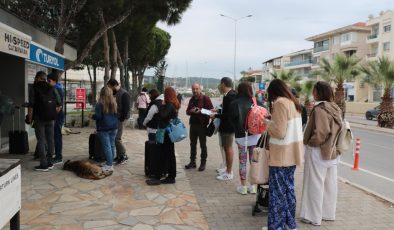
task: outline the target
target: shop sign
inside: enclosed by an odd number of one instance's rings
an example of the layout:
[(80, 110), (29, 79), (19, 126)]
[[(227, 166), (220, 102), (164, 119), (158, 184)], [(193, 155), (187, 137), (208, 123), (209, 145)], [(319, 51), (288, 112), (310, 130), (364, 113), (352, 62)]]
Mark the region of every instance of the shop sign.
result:
[(75, 90), (76, 100), (77, 104), (76, 102), (75, 107), (77, 109), (86, 108), (86, 89), (84, 88), (77, 88)]
[(60, 70), (64, 70), (64, 57), (61, 56), (55, 52), (41, 46), (33, 42), (30, 45), (30, 55), (29, 60), (35, 63), (52, 68), (54, 68)]
[(25, 35), (22, 33), (9, 27), (4, 24), (0, 23), (0, 51), (6, 53), (24, 58), (29, 58), (29, 54), (31, 38), (27, 35)]
[(16, 213), (20, 210), (21, 206), (21, 166), (19, 165), (12, 169), (5, 174), (0, 177), (0, 202), (1, 206), (0, 217), (0, 229), (2, 229)]

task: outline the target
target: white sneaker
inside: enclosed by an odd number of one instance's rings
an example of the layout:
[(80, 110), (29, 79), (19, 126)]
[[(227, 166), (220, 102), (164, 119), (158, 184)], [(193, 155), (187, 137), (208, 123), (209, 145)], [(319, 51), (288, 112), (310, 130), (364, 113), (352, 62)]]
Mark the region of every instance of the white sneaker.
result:
[(109, 172), (109, 171), (113, 172), (114, 171), (113, 166), (104, 165), (103, 167), (102, 165), (102, 170), (105, 172)]
[(225, 172), (222, 174), (217, 176), (216, 179), (224, 181), (231, 180), (233, 179), (233, 175), (232, 173), (230, 174), (226, 172)]
[(224, 174), (222, 173), (226, 172), (227, 168), (225, 167), (221, 168), (219, 168), (216, 170), (218, 174), (219, 175)]
[(256, 185), (250, 185), (248, 188), (248, 193), (252, 194), (256, 194), (257, 192), (257, 190)]
[(237, 192), (243, 195), (246, 195), (247, 193), (247, 186), (241, 186), (243, 185), (237, 187)]

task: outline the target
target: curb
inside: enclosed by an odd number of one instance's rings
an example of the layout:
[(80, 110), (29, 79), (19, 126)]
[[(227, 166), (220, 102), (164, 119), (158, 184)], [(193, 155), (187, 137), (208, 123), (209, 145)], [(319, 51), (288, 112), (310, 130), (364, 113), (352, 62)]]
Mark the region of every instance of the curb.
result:
[(394, 134), (394, 129), (386, 128), (375, 126), (374, 126), (363, 124), (351, 122), (348, 123), (350, 123), (352, 128), (355, 127), (355, 128), (359, 128), (372, 131), (377, 131), (385, 133)]
[(375, 192), (367, 188), (356, 183), (351, 182), (348, 180), (342, 177), (338, 176), (338, 179), (343, 183), (347, 184), (360, 190), (361, 190), (369, 195), (371, 195), (381, 200), (382, 202), (387, 203), (391, 207), (389, 208), (394, 208), (394, 200), (391, 199), (385, 196), (380, 194), (380, 193)]

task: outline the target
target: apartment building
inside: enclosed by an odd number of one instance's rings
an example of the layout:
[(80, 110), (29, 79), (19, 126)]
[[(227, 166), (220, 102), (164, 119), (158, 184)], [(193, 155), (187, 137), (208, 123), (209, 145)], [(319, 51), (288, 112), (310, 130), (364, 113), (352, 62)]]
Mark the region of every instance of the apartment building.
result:
[(371, 32), (367, 39), (368, 53), (368, 60), (373, 61), (377, 60), (378, 57), (385, 56), (389, 58), (390, 60), (394, 60), (394, 34), (391, 28), (394, 17), (394, 12), (390, 10), (382, 11), (377, 17), (369, 16), (369, 20), (366, 23), (367, 26), (371, 27)]
[(285, 55), (283, 68), (287, 70), (293, 70), (297, 76), (299, 76), (305, 79), (310, 77), (311, 70), (312, 66), (312, 55), (313, 49), (306, 49), (302, 50)]
[(262, 65), (262, 81), (264, 81), (272, 79), (271, 73), (272, 73), (276, 70), (278, 71), (284, 67), (284, 63), (288, 63), (289, 61), (289, 57), (285, 56), (278, 56), (280, 57), (273, 58), (263, 62)]
[[(371, 27), (367, 26), (367, 23), (359, 22), (352, 25), (347, 26), (309, 37), (305, 40), (314, 42), (314, 46), (312, 54), (312, 69), (318, 69), (320, 61), (324, 58), (331, 60), (338, 54), (344, 54), (349, 56), (354, 55), (363, 60), (360, 62), (365, 62), (369, 51), (366, 41), (371, 32)], [(367, 101), (372, 102), (376, 99), (371, 95), (371, 91), (368, 86), (362, 83), (362, 80), (357, 79), (353, 82), (348, 82), (344, 85), (346, 86), (347, 101), (363, 102)]]

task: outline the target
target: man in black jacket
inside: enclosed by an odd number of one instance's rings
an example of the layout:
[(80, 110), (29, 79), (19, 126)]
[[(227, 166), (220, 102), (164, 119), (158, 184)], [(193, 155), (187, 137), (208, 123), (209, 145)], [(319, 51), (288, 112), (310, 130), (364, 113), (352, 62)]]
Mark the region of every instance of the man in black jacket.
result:
[(222, 105), (222, 109), (218, 111), (212, 110), (217, 113), (213, 116), (216, 118), (220, 118), (219, 135), (221, 147), (224, 149), (226, 161), (226, 167), (217, 170), (219, 174), (217, 177), (218, 180), (229, 180), (233, 179), (232, 167), (233, 161), (233, 156), (234, 154), (232, 146), (234, 141), (234, 134), (235, 130), (230, 120), (230, 114), (231, 112), (229, 108), (231, 103), (233, 102), (236, 97), (236, 92), (232, 89), (233, 85), (232, 81), (229, 77), (225, 77), (221, 79), (219, 87), (220, 92), (224, 95)]
[(117, 113), (119, 122), (118, 123), (118, 128), (116, 137), (115, 141), (117, 156), (117, 160), (116, 164), (124, 164), (128, 161), (128, 157), (126, 154), (126, 150), (122, 142), (122, 138), (123, 130), (127, 122), (130, 117), (130, 113), (131, 103), (130, 96), (128, 92), (122, 88), (120, 86), (117, 80), (111, 79), (107, 82), (107, 86), (112, 89), (115, 97), (116, 97), (117, 107)]

